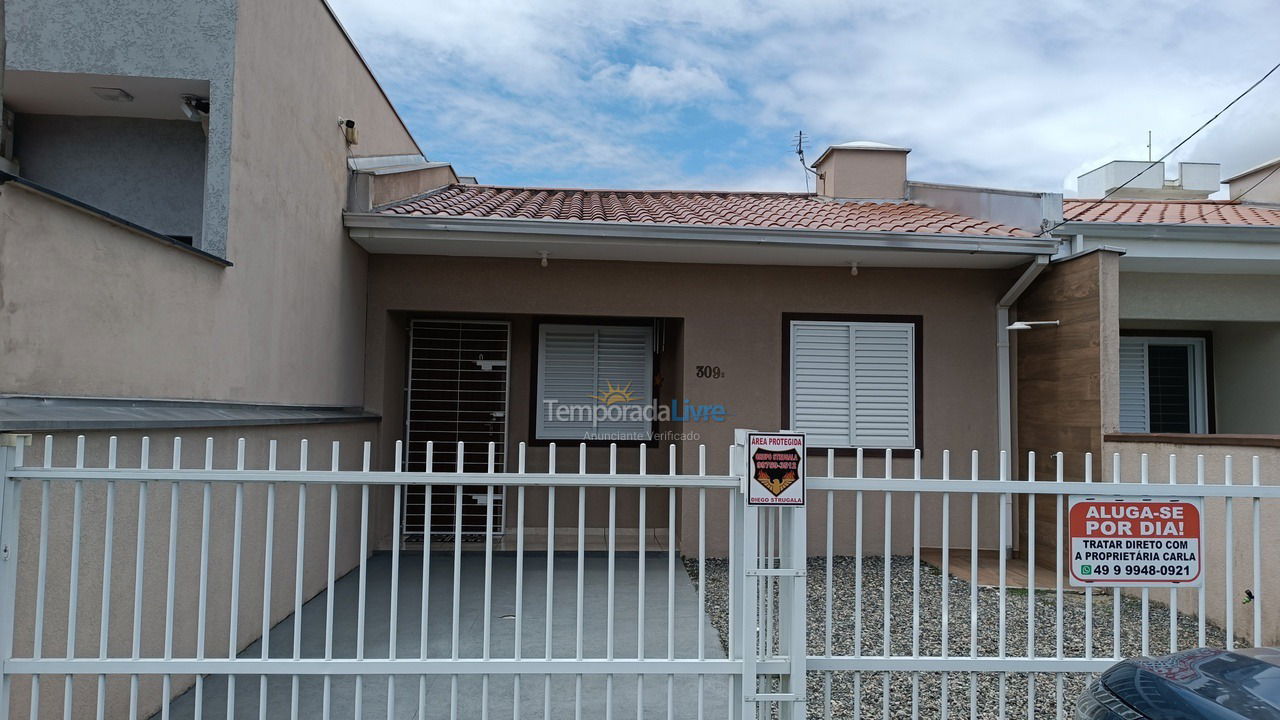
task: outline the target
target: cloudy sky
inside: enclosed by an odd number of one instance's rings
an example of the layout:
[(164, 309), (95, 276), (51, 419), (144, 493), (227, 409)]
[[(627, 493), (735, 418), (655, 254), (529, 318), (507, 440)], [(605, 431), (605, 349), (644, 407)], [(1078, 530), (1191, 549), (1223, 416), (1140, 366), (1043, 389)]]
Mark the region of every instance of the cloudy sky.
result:
[[(1148, 129), (1159, 157), (1279, 61), (1280, 4), (1273, 0), (1145, 1), (933, 2), (775, 2), (670, 0), (653, 2), (456, 0), (330, 0), (431, 160), (447, 160), (484, 183), (617, 188), (710, 188), (804, 190), (805, 178), (791, 145), (798, 129), (810, 136), (810, 162), (828, 144), (863, 138), (909, 146), (912, 179), (1052, 191), (1073, 188), (1076, 175), (1111, 159), (1145, 159)], [(1172, 159), (1222, 163), (1225, 175), (1280, 155), (1280, 75), (1279, 71)]]

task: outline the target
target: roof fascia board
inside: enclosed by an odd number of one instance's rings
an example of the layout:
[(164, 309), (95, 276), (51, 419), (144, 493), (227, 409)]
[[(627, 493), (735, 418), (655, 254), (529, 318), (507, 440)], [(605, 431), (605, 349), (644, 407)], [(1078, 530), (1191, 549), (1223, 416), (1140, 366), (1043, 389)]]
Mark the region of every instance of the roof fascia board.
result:
[(1222, 180), (1222, 183), (1229, 183), (1246, 176), (1280, 163), (1280, 156), (1254, 166), (1246, 170), (1242, 171)]
[(420, 154), (401, 154), (397, 155), (367, 156), (347, 158), (348, 169), (354, 171), (366, 171), (380, 168), (411, 164), (423, 162), (427, 162), (426, 158)]
[(660, 240), (732, 244), (781, 244), (802, 247), (852, 247), (951, 252), (1052, 255), (1058, 247), (1057, 239), (1000, 237), (951, 234), (901, 233), (881, 231), (804, 230), (718, 226), (695, 226), (587, 221), (564, 221), (383, 215), (363, 213), (347, 213), (345, 223), (352, 237), (439, 237), (454, 233), (472, 233), (479, 235), (503, 235), (506, 242), (524, 236), (532, 240), (549, 236), (584, 237), (623, 244), (637, 240), (650, 242)]
[(1236, 242), (1280, 243), (1280, 227), (1229, 225), (1154, 223), (1121, 223), (1072, 221), (1055, 231), (1055, 235), (1082, 235), (1086, 237), (1104, 237), (1126, 239), (1167, 240), (1228, 240)]
[(439, 161), (425, 161), (416, 163), (381, 167), (367, 170), (355, 171), (360, 173), (378, 176), (446, 167), (451, 167), (451, 163)]

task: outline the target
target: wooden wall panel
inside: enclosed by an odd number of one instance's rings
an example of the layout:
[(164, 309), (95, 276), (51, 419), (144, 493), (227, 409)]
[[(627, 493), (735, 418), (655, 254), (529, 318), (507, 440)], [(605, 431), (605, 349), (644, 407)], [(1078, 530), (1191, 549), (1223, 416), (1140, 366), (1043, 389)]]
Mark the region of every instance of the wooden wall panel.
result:
[[(1055, 453), (1063, 451), (1065, 479), (1078, 482), (1084, 477), (1084, 453), (1093, 452), (1095, 479), (1102, 461), (1104, 400), (1103, 379), (1106, 342), (1107, 264), (1116, 262), (1111, 252), (1094, 252), (1051, 265), (1025, 293), (1016, 306), (1018, 320), (1059, 320), (1061, 325), (1016, 333), (1016, 449), (1022, 468), (1019, 476), (1025, 479), (1026, 452), (1037, 452), (1036, 479), (1042, 481), (1055, 479)], [(1051, 558), (1055, 540), (1055, 503), (1043, 502), (1037, 504), (1037, 545)]]

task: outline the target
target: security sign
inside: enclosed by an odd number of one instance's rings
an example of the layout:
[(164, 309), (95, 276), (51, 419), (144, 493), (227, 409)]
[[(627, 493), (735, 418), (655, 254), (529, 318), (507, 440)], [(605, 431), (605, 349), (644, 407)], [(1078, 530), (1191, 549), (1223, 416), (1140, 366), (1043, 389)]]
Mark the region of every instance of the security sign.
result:
[(747, 471), (748, 503), (754, 505), (772, 505), (803, 506), (805, 502), (805, 440), (803, 434), (785, 433), (749, 433), (747, 444)]
[(1202, 501), (1198, 499), (1125, 499), (1069, 496), (1070, 583), (1074, 586), (1198, 587), (1202, 585)]

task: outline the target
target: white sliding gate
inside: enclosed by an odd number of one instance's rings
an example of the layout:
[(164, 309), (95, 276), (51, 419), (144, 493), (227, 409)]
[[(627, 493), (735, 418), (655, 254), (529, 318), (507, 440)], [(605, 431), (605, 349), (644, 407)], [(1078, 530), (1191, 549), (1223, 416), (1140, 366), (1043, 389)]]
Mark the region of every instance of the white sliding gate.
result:
[[(71, 467), (54, 466), (51, 436), (36, 463), (19, 446), (0, 446), (0, 717), (327, 718), (537, 718), (1068, 717), (1082, 683), (1123, 656), (1238, 643), (1237, 610), (1250, 638), (1264, 638), (1265, 578), (1260, 529), (1262, 503), (1280, 496), (1280, 487), (1263, 484), (1256, 459), (1246, 482), (1207, 483), (1203, 462), (1184, 478), (1171, 465), (1167, 482), (1152, 482), (1144, 456), (1141, 476), (1121, 483), (1118, 456), (1108, 482), (1065, 483), (1061, 454), (1048, 482), (1012, 482), (1003, 456), (995, 479), (982, 479), (975, 453), (964, 479), (953, 479), (946, 454), (938, 477), (925, 478), (920, 455), (901, 459), (910, 475), (898, 478), (884, 456), (828, 457), (826, 476), (808, 478), (808, 509), (751, 507), (742, 500), (739, 452), (730, 448), (724, 474), (709, 474), (703, 448), (695, 472), (678, 473), (675, 452), (601, 450), (602, 472), (589, 471), (587, 447), (550, 449), (534, 470), (521, 444), (514, 471), (496, 472), (491, 445), (489, 473), (432, 466), (430, 445), (424, 472), (373, 472), (368, 445), (350, 470), (336, 444), (326, 452), (328, 469), (314, 469), (304, 440), (296, 468), (281, 469), (272, 442), (259, 468), (242, 440), (230, 468), (215, 467), (212, 439), (195, 468), (184, 467), (178, 440), (167, 468), (153, 468), (150, 443), (125, 450), (112, 438), (100, 463), (81, 437)], [(1037, 559), (1036, 548), (1063, 546), (1067, 494), (1135, 498), (1204, 498), (1226, 535), (1209, 539), (1215, 570), (1202, 590), (1073, 591), (1065, 585), (1062, 552)], [(408, 486), (419, 487), (429, 503), (454, 500), (452, 540), (415, 553), (403, 549), (400, 504)], [(507, 487), (506, 535), (486, 527), (483, 543), (462, 542), (462, 492), (477, 485), (490, 494)], [(979, 582), (982, 564), (995, 568), (996, 583)], [(1242, 609), (1237, 600), (1247, 587), (1254, 599)], [(931, 546), (938, 567), (922, 562)]]

